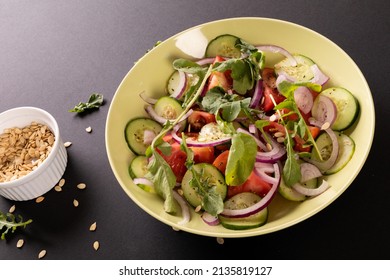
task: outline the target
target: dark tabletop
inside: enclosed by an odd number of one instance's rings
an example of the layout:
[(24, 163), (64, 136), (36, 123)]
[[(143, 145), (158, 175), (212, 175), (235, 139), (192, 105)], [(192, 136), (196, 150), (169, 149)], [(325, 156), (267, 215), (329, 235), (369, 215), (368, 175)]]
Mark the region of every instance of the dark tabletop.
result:
[[(0, 0), (0, 111), (21, 106), (35, 106), (49, 111), (59, 123), (63, 140), (74, 143), (68, 149), (69, 162), (64, 176), (65, 184), (62, 192), (51, 191), (45, 195), (45, 200), (38, 205), (35, 201), (15, 202), (0, 197), (0, 211), (5, 212), (15, 203), (15, 213), (34, 220), (24, 231), (17, 231), (5, 240), (0, 240), (0, 259), (36, 259), (42, 249), (47, 250), (46, 259), (248, 259), (248, 249), (259, 259), (388, 259), (390, 255), (389, 229), (390, 223), (389, 182), (388, 178), (389, 136), (387, 121), (390, 117), (389, 110), (390, 13), (388, 1), (356, 1), (344, 0), (300, 1), (222, 0), (162, 1), (142, 0), (57, 0), (16, 0), (10, 1)], [(138, 59), (159, 40), (164, 40), (181, 31), (202, 23), (225, 18), (246, 16), (275, 18), (293, 22), (317, 31), (335, 42), (351, 56), (365, 76), (372, 92), (376, 110), (376, 123), (375, 136), (371, 152), (362, 170), (349, 188), (332, 204), (311, 218), (281, 231), (256, 237), (225, 240), (223, 245), (218, 244), (215, 238), (199, 236), (184, 232), (177, 232), (145, 213), (123, 191), (112, 172), (107, 158), (104, 135), (107, 112), (119, 83)], [(67, 111), (79, 102), (87, 100), (93, 91), (104, 95), (105, 103), (100, 109), (84, 116), (78, 116)], [(16, 249), (16, 243), (22, 237), (25, 241), (23, 249)], [(88, 187), (82, 191), (74, 187), (83, 181)], [(97, 240), (101, 245), (96, 252), (91, 245)], [(95, 232), (88, 231), (93, 222), (98, 224)], [(79, 207), (73, 207), (73, 199), (79, 200)], [(92, 134), (85, 131), (87, 126), (92, 126)]]

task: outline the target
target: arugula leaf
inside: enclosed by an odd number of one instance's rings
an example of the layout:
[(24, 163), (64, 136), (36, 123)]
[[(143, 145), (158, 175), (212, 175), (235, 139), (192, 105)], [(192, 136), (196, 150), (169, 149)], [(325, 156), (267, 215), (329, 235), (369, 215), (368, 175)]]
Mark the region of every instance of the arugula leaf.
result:
[(74, 108), (69, 110), (69, 112), (73, 112), (80, 113), (84, 112), (88, 110), (96, 109), (103, 105), (103, 95), (96, 93), (92, 93), (94, 94), (91, 94), (88, 101), (84, 103), (85, 102), (81, 102), (74, 107)]
[(293, 140), (291, 136), (286, 129), (286, 142), (287, 158), (283, 168), (283, 179), (287, 186), (292, 186), (296, 183), (300, 181), (301, 177), (300, 165), (293, 149)]
[(233, 186), (237, 186), (243, 184), (247, 179), (253, 170), (256, 157), (257, 149), (257, 144), (251, 136), (244, 133), (236, 133), (232, 138), (232, 142), (229, 154), (228, 159), (227, 165), (225, 173), (225, 179), (227, 184)]
[(0, 228), (1, 238), (2, 240), (6, 239), (6, 235), (11, 232), (11, 233), (15, 232), (17, 228), (24, 228), (29, 224), (33, 221), (30, 219), (24, 222), (22, 216), (18, 215), (16, 218), (14, 214), (9, 213), (3, 214), (5, 213), (0, 212)]
[(176, 177), (168, 164), (156, 150), (152, 150), (153, 156), (148, 166), (148, 171), (149, 171), (146, 175), (147, 178), (151, 179), (155, 187), (156, 193), (161, 196), (164, 200), (164, 210), (168, 213), (172, 213), (170, 214), (176, 213), (176, 204), (174, 203), (174, 199), (172, 191), (175, 186), (176, 182)]

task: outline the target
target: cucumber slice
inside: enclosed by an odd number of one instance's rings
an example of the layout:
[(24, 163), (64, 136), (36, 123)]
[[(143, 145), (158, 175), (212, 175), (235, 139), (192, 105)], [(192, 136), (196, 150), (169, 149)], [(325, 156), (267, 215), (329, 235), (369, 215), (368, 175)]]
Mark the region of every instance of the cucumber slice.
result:
[(138, 117), (140, 118), (135, 118), (130, 120), (127, 124), (124, 131), (126, 141), (128, 146), (133, 153), (137, 155), (145, 155), (146, 150), (149, 145), (144, 143), (144, 134), (146, 130), (151, 130), (157, 135), (162, 130), (162, 126), (157, 122), (151, 119), (143, 117)]
[[(327, 175), (333, 174), (339, 171), (344, 167), (345, 167), (352, 157), (354, 153), (355, 149), (355, 144), (352, 138), (345, 134), (337, 133), (337, 138), (339, 145), (339, 152), (338, 157), (334, 165), (330, 169), (325, 171), (324, 174)], [(331, 153), (332, 149), (332, 141), (327, 133), (323, 133), (317, 138), (316, 143), (318, 147), (322, 157), (324, 160), (328, 159)], [(316, 160), (320, 160), (316, 152), (314, 150), (312, 153), (312, 158)]]
[(141, 178), (145, 177), (146, 173), (148, 173), (148, 168), (147, 170), (148, 162), (148, 158), (145, 156), (141, 156), (143, 155), (134, 157), (129, 166), (129, 174), (132, 179), (137, 178)]
[(336, 106), (337, 110), (337, 116), (335, 121), (332, 125), (331, 129), (338, 131), (342, 131), (348, 128), (353, 125), (359, 114), (360, 108), (359, 104), (357, 100), (350, 91), (340, 87), (334, 87), (324, 90), (319, 94), (329, 97), (333, 101)]
[(180, 79), (179, 74), (179, 73), (176, 69), (171, 75), (168, 80), (166, 88), (167, 93), (170, 95), (176, 94), (175, 90), (176, 90), (179, 84)]
[[(255, 228), (259, 227), (263, 225), (267, 222), (268, 216), (268, 208), (264, 208), (264, 209), (254, 214), (247, 217), (242, 218), (226, 217), (219, 215), (220, 221), (223, 227), (230, 229), (237, 230), (241, 230)], [(244, 192), (235, 195), (229, 199), (223, 204), (226, 209), (238, 210), (239, 209), (244, 209), (253, 205), (262, 199), (261, 197), (253, 193), (249, 192)]]
[[(287, 186), (284, 182), (283, 178), (281, 178), (281, 181), (278, 190), (279, 194), (286, 199), (292, 201), (300, 202), (306, 200), (306, 196), (296, 191), (292, 188)], [(317, 178), (315, 178), (303, 183), (299, 183), (301, 184), (307, 188), (313, 188), (311, 189), (317, 188), (318, 184), (318, 182)]]
[[(129, 174), (132, 179), (137, 178), (141, 178), (145, 177), (146, 173), (148, 173), (148, 171), (147, 167), (149, 162), (147, 157), (145, 156), (136, 156), (131, 162), (128, 169)], [(142, 184), (138, 184), (136, 185), (145, 191), (151, 193), (155, 193), (155, 189), (153, 187), (146, 185)]]
[(287, 74), (288, 76), (292, 78), (297, 82), (307, 82), (314, 78), (314, 74), (311, 68), (311, 66), (315, 64), (315, 62), (309, 58), (303, 55), (298, 54), (294, 54), (296, 55), (293, 55), (297, 62), (297, 66), (292, 66), (289, 59), (285, 59), (281, 61), (274, 66), (276, 74), (279, 75), (283, 73)]
[(242, 55), (240, 49), (236, 48), (235, 46), (237, 42), (239, 39), (238, 37), (230, 34), (224, 34), (219, 36), (218, 36), (209, 42), (209, 43), (206, 48), (205, 55), (205, 57), (209, 57), (222, 56), (227, 57), (238, 58)]
[[(200, 163), (193, 166), (196, 173), (201, 174), (200, 182), (207, 182), (208, 187), (215, 187), (215, 192), (221, 196), (222, 200), (224, 200), (226, 196), (227, 192), (227, 187), (224, 176), (222, 174), (216, 167), (211, 164), (205, 163)], [(183, 194), (186, 199), (193, 207), (197, 207), (202, 204), (203, 197), (196, 189), (192, 184), (193, 174), (191, 170), (188, 170), (185, 174), (182, 180), (182, 186)]]
[(160, 116), (164, 118), (169, 120), (173, 120), (177, 118), (184, 110), (181, 105), (177, 100), (173, 98), (168, 96), (164, 96), (164, 97), (159, 98), (154, 107), (155, 112)]

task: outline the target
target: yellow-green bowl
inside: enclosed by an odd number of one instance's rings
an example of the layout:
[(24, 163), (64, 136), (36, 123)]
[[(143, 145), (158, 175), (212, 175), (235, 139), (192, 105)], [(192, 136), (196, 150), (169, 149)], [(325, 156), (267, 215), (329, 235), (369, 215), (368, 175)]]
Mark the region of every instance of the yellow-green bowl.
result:
[[(292, 23), (275, 19), (261, 18), (232, 18), (207, 23), (191, 28), (169, 38), (149, 52), (136, 63), (124, 78), (117, 90), (110, 106), (106, 124), (106, 149), (113, 172), (124, 191), (136, 204), (153, 217), (168, 225), (187, 232), (206, 236), (234, 238), (261, 235), (277, 231), (291, 226), (303, 221), (317, 213), (329, 205), (349, 187), (363, 166), (369, 153), (373, 140), (375, 124), (375, 117), (373, 101), (369, 87), (361, 71), (348, 54), (327, 38), (305, 27)], [(331, 188), (324, 193), (316, 197), (300, 203), (288, 201), (278, 196), (274, 200), (269, 207), (269, 216), (268, 223), (261, 227), (254, 229), (237, 231), (226, 229), (221, 226), (210, 226), (203, 222), (198, 214), (191, 212), (192, 220), (185, 225), (176, 224), (181, 220), (181, 216), (173, 216), (164, 212), (162, 199), (155, 194), (148, 193), (133, 184), (128, 172), (129, 163), (134, 156), (127, 146), (124, 136), (124, 129), (127, 122), (133, 117), (145, 115), (144, 102), (138, 95), (143, 91), (151, 97), (157, 97), (164, 94), (166, 82), (173, 71), (172, 64), (174, 59), (179, 58), (198, 59), (203, 57), (208, 41), (223, 33), (229, 33), (238, 36), (252, 44), (272, 44), (281, 46), (293, 53), (300, 53), (312, 58), (331, 79), (327, 86), (342, 86), (351, 91), (359, 101), (361, 108), (361, 114), (356, 125), (347, 132), (356, 142), (355, 154), (346, 167), (339, 172), (328, 177)], [(267, 55), (267, 62), (271, 64), (282, 58), (278, 55)]]

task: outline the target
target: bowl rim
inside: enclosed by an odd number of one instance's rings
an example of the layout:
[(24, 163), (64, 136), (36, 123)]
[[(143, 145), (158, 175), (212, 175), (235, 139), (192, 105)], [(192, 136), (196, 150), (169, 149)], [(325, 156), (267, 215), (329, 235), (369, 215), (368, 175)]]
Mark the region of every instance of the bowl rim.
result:
[[(26, 175), (22, 177), (15, 180), (4, 182), (0, 182), (0, 189), (11, 188), (15, 188), (21, 185), (30, 181), (41, 174), (46, 168), (53, 160), (56, 155), (54, 151), (58, 150), (60, 143), (60, 136), (59, 127), (57, 122), (55, 118), (47, 111), (37, 107), (27, 106), (20, 106), (22, 107), (17, 107), (9, 109), (1, 113), (0, 114), (0, 120), (6, 117), (10, 114), (16, 113), (20, 110), (20, 113), (25, 112), (32, 112), (40, 114), (43, 117), (48, 119), (50, 123), (45, 123), (50, 129), (55, 136), (55, 140), (53, 144), (52, 149), (49, 154), (47, 158), (45, 158), (43, 162), (34, 170), (33, 170)], [(37, 120), (31, 120), (32, 122)], [(37, 123), (41, 123), (39, 120)], [(0, 134), (4, 132), (1, 131)]]

